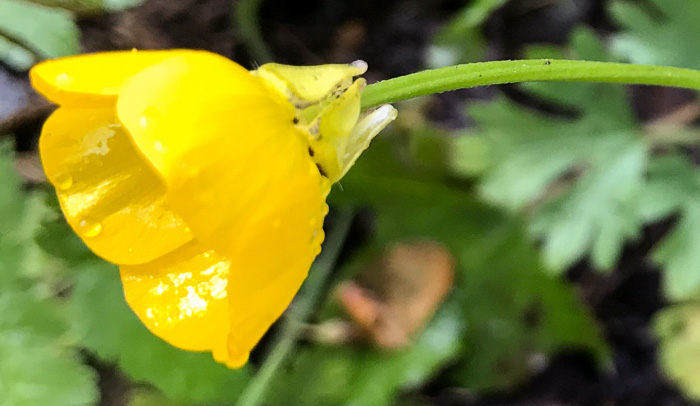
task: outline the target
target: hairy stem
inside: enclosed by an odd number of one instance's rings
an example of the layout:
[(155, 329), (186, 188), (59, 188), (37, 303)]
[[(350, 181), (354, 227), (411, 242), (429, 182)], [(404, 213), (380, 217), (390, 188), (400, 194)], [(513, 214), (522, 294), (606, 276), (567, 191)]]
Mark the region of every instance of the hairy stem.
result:
[(362, 108), (367, 109), (384, 104), (426, 95), (464, 88), (531, 81), (607, 82), (612, 83), (657, 85), (662, 86), (686, 88), (700, 90), (700, 71), (681, 68), (602, 62), (567, 60), (540, 59), (536, 60), (520, 60), (487, 62), (464, 64), (423, 71), (371, 84), (364, 90), (362, 98)]

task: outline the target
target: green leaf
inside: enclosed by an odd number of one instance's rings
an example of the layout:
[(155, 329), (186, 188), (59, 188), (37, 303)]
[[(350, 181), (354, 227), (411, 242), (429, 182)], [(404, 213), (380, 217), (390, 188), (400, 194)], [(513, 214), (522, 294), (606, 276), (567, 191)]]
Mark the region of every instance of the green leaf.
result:
[(98, 397), (92, 371), (78, 360), (72, 351), (57, 345), (54, 341), (15, 330), (8, 331), (0, 329), (0, 391), (4, 405), (21, 406), (51, 405), (66, 406), (94, 405)]
[(34, 64), (35, 59), (31, 52), (28, 51), (24, 48), (8, 40), (0, 35), (0, 60), (1, 60), (10, 67), (18, 71), (25, 70)]
[[(72, 19), (72, 15), (65, 10), (37, 5), (30, 4), (20, 0), (0, 0), (0, 36), (5, 36), (5, 40), (0, 45), (0, 59), (5, 60), (17, 67), (26, 69), (39, 60), (77, 54), (79, 50), (79, 31)], [(28, 65), (27, 53), (22, 53), (18, 46), (24, 49), (34, 56)]]
[[(681, 151), (672, 148), (664, 155), (652, 158), (653, 139), (636, 123), (622, 88), (605, 84), (529, 83), (523, 86), (535, 96), (570, 110), (572, 118), (558, 118), (528, 110), (501, 96), (492, 102), (470, 106), (469, 114), (476, 120), (479, 128), (466, 145), (477, 143), (474, 139), (485, 143), (480, 149), (490, 155), (480, 160), (488, 165), (476, 171), (464, 171), (458, 159), (453, 164), (454, 172), (480, 175), (479, 191), (487, 200), (513, 211), (527, 211), (530, 215), (529, 233), (542, 243), (544, 258), (548, 268), (560, 272), (579, 260), (589, 256), (598, 269), (612, 269), (625, 243), (636, 238), (644, 223), (661, 220), (677, 211), (681, 214), (678, 226), (652, 256), (665, 267), (667, 292), (673, 297), (685, 297), (700, 286), (700, 276), (696, 273), (700, 241), (694, 232), (699, 222), (696, 205), (700, 191), (698, 170), (684, 158)], [(602, 45), (590, 31), (578, 30), (572, 37), (572, 47), (576, 55), (591, 60), (610, 59)], [(658, 7), (675, 16), (680, 3), (673, 1)]]
[(151, 383), (173, 399), (182, 401), (208, 403), (220, 402), (232, 403), (250, 378), (247, 370), (231, 370), (215, 362), (209, 354), (183, 351), (173, 347), (150, 333), (125, 303), (118, 271), (114, 266), (95, 259), (91, 262), (83, 262), (74, 266), (80, 267), (75, 287), (70, 299), (71, 319), (74, 324), (75, 333), (80, 337), (82, 345), (94, 352), (102, 359), (115, 362), (134, 380)]
[[(594, 263), (599, 269), (612, 269), (626, 240), (636, 237), (643, 223), (637, 204), (644, 181), (649, 151), (640, 128), (635, 122), (623, 88), (605, 84), (551, 83), (532, 83), (525, 86), (535, 96), (563, 106), (573, 112), (573, 118), (559, 118), (529, 110), (503, 97), (491, 102), (471, 106), (468, 113), (478, 123), (476, 138), (485, 143), (485, 150), (490, 152), (489, 165), (481, 174), (479, 189), (485, 199), (513, 211), (529, 210), (531, 214), (530, 233), (535, 239), (543, 241), (544, 260), (549, 269), (560, 272), (590, 253)], [(578, 29), (572, 36), (572, 46), (576, 54), (584, 59), (599, 60), (609, 59), (604, 48), (592, 32)]]
[(0, 144), (0, 189), (4, 193), (0, 193), (0, 211), (3, 215), (3, 220), (0, 224), (0, 238), (5, 237), (11, 234), (15, 233), (21, 221), (21, 215), (23, 211), (23, 200), (17, 196), (21, 196), (21, 180), (14, 171), (13, 162), (13, 148), (12, 144), (3, 140)]
[(35, 4), (59, 8), (78, 13), (92, 13), (102, 11), (119, 11), (142, 4), (144, 0), (24, 0)]
[(104, 0), (24, 0), (27, 2), (49, 7), (52, 7), (80, 13), (91, 12), (97, 11), (102, 9)]
[(687, 203), (697, 199), (700, 192), (700, 173), (687, 157), (680, 155), (654, 157), (650, 162), (647, 177), (643, 191), (640, 196), (639, 209), (643, 218), (649, 222), (661, 220), (673, 212), (681, 211)]
[[(612, 269), (624, 241), (636, 236), (641, 223), (639, 214), (635, 205), (642, 184), (648, 151), (639, 138), (633, 134), (626, 140), (620, 136), (620, 145), (611, 145), (596, 154), (602, 158), (567, 191), (560, 196), (546, 203), (538, 212), (531, 224), (531, 229), (535, 236), (545, 238), (544, 253), (549, 268), (559, 270), (564, 269), (591, 250), (594, 263), (603, 269)], [(597, 144), (602, 149), (606, 146)]]
[(49, 300), (39, 300), (30, 293), (10, 290), (3, 288), (0, 295), (0, 313), (4, 315), (0, 321), (0, 390), (4, 404), (20, 406), (46, 404), (61, 406), (93, 405), (98, 396), (94, 381), (93, 372), (79, 360), (64, 338), (67, 330), (63, 315), (56, 303)]
[(41, 279), (55, 272), (59, 268), (33, 242), (33, 238), (43, 219), (49, 212), (43, 202), (44, 194), (40, 191), (33, 191), (29, 193), (22, 190), (20, 177), (14, 172), (12, 147), (10, 143), (0, 142), (0, 199), (0, 216), (3, 220), (0, 224), (0, 286), (13, 287), (20, 284), (24, 290), (27, 277), (35, 283), (32, 288), (47, 288)]
[(645, 64), (668, 65), (696, 69), (700, 67), (700, 45), (693, 39), (700, 37), (700, 27), (697, 23), (700, 19), (700, 3), (693, 1), (689, 2), (685, 0), (651, 0), (652, 7), (645, 7), (641, 4), (632, 2), (628, 0), (616, 0), (611, 2), (609, 8), (612, 15), (623, 29), (618, 33), (613, 35), (612, 47), (615, 52), (634, 63)]
[(48, 300), (37, 298), (33, 293), (12, 289), (3, 289), (3, 294), (0, 298), (0, 307), (3, 317), (0, 321), (0, 330), (5, 331), (20, 330), (25, 334), (46, 339), (54, 338), (58, 338), (67, 333), (67, 327), (62, 308)]
[(0, 403), (14, 406), (53, 405), (62, 406), (93, 405), (97, 398), (93, 372), (78, 359), (67, 331), (64, 308), (51, 294), (50, 286), (43, 285), (45, 260), (33, 242), (33, 235), (45, 209), (40, 196), (22, 191), (19, 176), (13, 171), (11, 147), (9, 143), (0, 142), (0, 216), (0, 274), (0, 334)]
[(675, 226), (653, 252), (653, 259), (662, 266), (665, 273), (664, 286), (667, 295), (674, 299), (683, 299), (693, 297), (700, 287), (700, 274), (698, 266), (700, 262), (700, 209), (700, 171), (687, 157), (678, 155), (655, 158), (651, 161), (646, 183), (639, 202), (639, 209), (642, 216), (649, 221), (655, 221), (663, 218), (674, 212), (679, 214)]
[(454, 138), (451, 144), (449, 159), (449, 165), (454, 173), (458, 175), (467, 177), (472, 176), (479, 176), (491, 165), (490, 158), (491, 156), (488, 143), (482, 138), (472, 136), (467, 134), (460, 136)]
[(508, 0), (476, 0), (468, 4), (437, 33), (427, 51), (427, 63), (429, 67), (434, 68), (457, 64), (481, 61), (486, 53), (486, 41), (480, 29), (485, 20), (497, 9)]
[(698, 193), (693, 201), (689, 201), (683, 208), (681, 220), (674, 230), (667, 236), (659, 247), (655, 250), (653, 258), (664, 266), (665, 276), (664, 284), (665, 290), (671, 298), (679, 299), (689, 297), (698, 290), (700, 284), (700, 193)]
[(688, 395), (696, 400), (700, 400), (700, 381), (698, 377), (700, 373), (700, 307), (696, 302), (684, 305), (673, 306), (657, 314), (654, 321), (656, 334), (659, 338), (660, 353), (659, 357), (660, 363), (667, 375)]

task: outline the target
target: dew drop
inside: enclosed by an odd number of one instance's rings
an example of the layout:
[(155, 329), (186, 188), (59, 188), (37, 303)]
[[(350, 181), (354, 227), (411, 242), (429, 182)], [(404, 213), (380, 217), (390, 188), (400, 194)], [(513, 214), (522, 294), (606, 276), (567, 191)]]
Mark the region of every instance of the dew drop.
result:
[(243, 350), (238, 344), (238, 340), (233, 334), (229, 334), (227, 338), (227, 346), (228, 356), (226, 361), (227, 365), (234, 367), (239, 367), (246, 363), (249, 357), (249, 353)]
[(323, 240), (324, 235), (320, 233), (319, 232), (318, 230), (314, 230), (311, 235), (310, 241), (309, 242), (311, 246), (316, 247), (314, 251), (319, 251), (314, 253), (314, 255), (318, 255), (320, 252), (320, 247)]
[(281, 225), (281, 217), (280, 219), (279, 217), (274, 219), (272, 224), (274, 228), (279, 228)]
[(98, 222), (88, 218), (84, 218), (79, 221), (78, 226), (78, 232), (83, 236), (89, 238), (96, 237), (102, 230), (102, 225)]
[(57, 188), (61, 191), (66, 191), (72, 187), (73, 183), (73, 179), (71, 175), (65, 174), (61, 174), (63, 175), (58, 175), (55, 180), (55, 184)]
[(312, 216), (309, 220), (309, 224), (311, 228), (316, 228), (319, 226), (319, 222), (317, 217), (316, 216)]
[(163, 118), (163, 114), (154, 106), (149, 106), (144, 109), (141, 117), (139, 122), (142, 128), (146, 128), (153, 125), (155, 123)]
[(163, 145), (161, 141), (155, 141), (154, 144), (154, 148), (157, 153), (164, 154), (168, 151), (168, 148)]
[(66, 73), (60, 73), (62, 74), (58, 74), (55, 78), (55, 82), (56, 86), (60, 88), (63, 87), (67, 87), (73, 84), (74, 81), (72, 77), (71, 77)]

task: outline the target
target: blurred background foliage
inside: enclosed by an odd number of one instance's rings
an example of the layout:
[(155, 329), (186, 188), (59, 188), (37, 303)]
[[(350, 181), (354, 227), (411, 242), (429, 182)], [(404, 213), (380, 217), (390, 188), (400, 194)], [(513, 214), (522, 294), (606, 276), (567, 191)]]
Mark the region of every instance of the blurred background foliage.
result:
[[(52, 192), (42, 181), (34, 150), (39, 125), (52, 109), (27, 90), (26, 70), (37, 61), (89, 51), (138, 48), (188, 47), (212, 49), (250, 67), (271, 58), (280, 62), (310, 64), (368, 59), (370, 81), (449, 64), (521, 57), (565, 58), (669, 65), (700, 69), (700, 3), (681, 0), (566, 0), (542, 2), (512, 0), (355, 2), (277, 2), (212, 0), (171, 2), (120, 0), (0, 0), (0, 137), (0, 231), (0, 405), (224, 405), (387, 405), (604, 404), (688, 404), (700, 398), (700, 150), (697, 94), (676, 90), (579, 83), (537, 83), (458, 92), (399, 103), (400, 119), (381, 135), (330, 195), (329, 233), (337, 236), (310, 271), (318, 276), (303, 289), (288, 315), (263, 340), (245, 369), (234, 371), (217, 364), (207, 355), (180, 351), (151, 336), (125, 304), (116, 268), (94, 257), (66, 226)], [(416, 317), (420, 326), (404, 347), (388, 348), (355, 316), (356, 306), (380, 303), (387, 321), (402, 328), (406, 301), (421, 301), (422, 287), (437, 284), (438, 264), (429, 261), (413, 273), (399, 269), (400, 277), (374, 265), (397, 245), (431, 241), (449, 253), (455, 280)], [(342, 286), (359, 286), (376, 302), (342, 300)]]

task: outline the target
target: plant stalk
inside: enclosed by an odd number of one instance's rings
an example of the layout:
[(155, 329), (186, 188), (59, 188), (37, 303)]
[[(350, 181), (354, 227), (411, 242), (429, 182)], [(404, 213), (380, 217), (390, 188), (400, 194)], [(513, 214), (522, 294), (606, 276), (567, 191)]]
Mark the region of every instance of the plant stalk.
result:
[(613, 83), (655, 85), (700, 90), (700, 71), (682, 68), (617, 63), (570, 60), (539, 59), (535, 60), (520, 60), (485, 62), (464, 64), (423, 71), (378, 82), (370, 85), (364, 90), (362, 98), (362, 109), (368, 109), (382, 105), (421, 96), (459, 89), (501, 84), (535, 81), (556, 81)]

